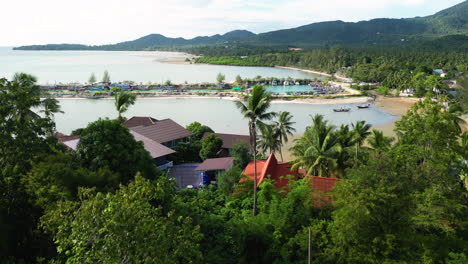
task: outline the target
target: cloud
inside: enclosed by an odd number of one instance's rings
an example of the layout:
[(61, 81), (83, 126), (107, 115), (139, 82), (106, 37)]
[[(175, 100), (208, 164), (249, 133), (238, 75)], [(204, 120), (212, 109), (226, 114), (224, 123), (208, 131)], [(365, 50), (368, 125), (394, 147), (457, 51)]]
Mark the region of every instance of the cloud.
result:
[(2, 15), (0, 21), (3, 36), (0, 40), (0, 45), (17, 45), (57, 43), (105, 44), (134, 39), (152, 33), (160, 33), (167, 36), (191, 38), (200, 35), (211, 35), (237, 29), (246, 29), (257, 33), (284, 28), (294, 27), (315, 22), (335, 20), (354, 21), (365, 20), (380, 17), (403, 17), (427, 15), (463, 1), (461, 0), (335, 0), (318, 1), (308, 0), (172, 0), (86, 0), (74, 1), (52, 0), (2, 0)]

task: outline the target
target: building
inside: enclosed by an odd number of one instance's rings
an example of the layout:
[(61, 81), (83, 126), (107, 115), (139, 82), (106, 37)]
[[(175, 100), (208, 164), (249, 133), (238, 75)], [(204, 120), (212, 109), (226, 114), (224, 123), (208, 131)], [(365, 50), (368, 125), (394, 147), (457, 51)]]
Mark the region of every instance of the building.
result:
[[(267, 160), (257, 160), (257, 187), (260, 186), (264, 179), (268, 178), (274, 181), (276, 188), (280, 189), (284, 189), (288, 185), (289, 181), (288, 176), (292, 176), (293, 179), (297, 179), (301, 176), (298, 171), (290, 170), (291, 165), (287, 163), (280, 162), (279, 163), (274, 154), (270, 154)], [(244, 170), (244, 175), (253, 180), (254, 176), (254, 163), (255, 162), (251, 161)]]
[(248, 135), (227, 134), (223, 133), (214, 133), (206, 132), (203, 136), (202, 138), (204, 138), (212, 133), (223, 140), (223, 144), (221, 149), (218, 153), (218, 157), (228, 157), (230, 156), (230, 152), (234, 145), (240, 142), (243, 142), (250, 146), (250, 136)]
[[(173, 163), (167, 159), (168, 155), (175, 153), (174, 147), (177, 146), (178, 142), (187, 142), (192, 133), (172, 120), (170, 119), (158, 120), (151, 117), (132, 117), (123, 123), (124, 126), (128, 127), (135, 140), (143, 142), (144, 148), (149, 152), (159, 170), (165, 170), (172, 167)], [(56, 136), (61, 143), (71, 150), (76, 150), (81, 136), (69, 136), (59, 133)]]
[(177, 146), (179, 142), (188, 142), (191, 135), (193, 134), (182, 126), (170, 119), (157, 120), (151, 117), (133, 117), (122, 123), (132, 131), (144, 136), (169, 148), (173, 148)]
[(219, 158), (207, 159), (196, 168), (195, 167), (195, 171), (201, 172), (201, 180), (200, 184), (202, 185), (217, 184), (217, 177), (219, 174), (228, 170), (233, 167), (234, 161), (234, 157), (224, 157), (223, 158)]
[[(270, 154), (267, 160), (257, 160), (257, 187), (261, 185), (265, 178), (273, 180), (276, 188), (286, 190), (290, 180), (295, 180), (307, 177), (310, 181), (310, 187), (314, 189), (317, 200), (314, 203), (321, 206), (330, 202), (331, 198), (329, 194), (332, 190), (336, 182), (341, 179), (330, 177), (306, 176), (305, 170), (291, 170), (291, 165), (287, 163), (278, 162), (274, 154)], [(254, 176), (254, 163), (252, 160), (243, 171), (244, 175), (253, 180)], [(245, 178), (240, 180), (245, 182)]]

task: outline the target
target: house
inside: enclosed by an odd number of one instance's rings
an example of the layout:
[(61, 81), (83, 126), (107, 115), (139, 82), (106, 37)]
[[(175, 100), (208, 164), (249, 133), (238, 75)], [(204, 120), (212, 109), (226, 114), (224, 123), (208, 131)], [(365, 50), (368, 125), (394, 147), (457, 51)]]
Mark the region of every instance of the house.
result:
[(127, 127), (131, 130), (167, 147), (172, 149), (176, 147), (179, 142), (188, 142), (191, 135), (192, 137), (192, 132), (189, 131), (182, 126), (170, 119), (157, 120), (151, 117), (133, 117), (122, 123), (123, 125)]
[(439, 76), (443, 78), (447, 76), (447, 73), (442, 70), (444, 69), (434, 69), (433, 72), (438, 74)]
[[(145, 149), (151, 156), (156, 166), (161, 170), (166, 170), (174, 165), (172, 162), (167, 160), (167, 156), (176, 152), (173, 148), (177, 145), (178, 142), (187, 142), (192, 133), (170, 119), (158, 120), (151, 117), (133, 117), (122, 123), (124, 126), (128, 127), (131, 134), (132, 134), (136, 141), (141, 141)], [(55, 137), (70, 150), (76, 150), (81, 136), (67, 136), (58, 132)]]
[[(297, 179), (300, 175), (298, 171), (292, 170), (290, 169), (291, 165), (287, 163), (279, 162), (278, 161), (273, 153), (265, 160), (257, 160), (257, 187), (260, 186), (264, 179), (268, 178), (272, 179), (275, 183), (275, 187), (279, 189), (284, 189), (288, 185), (289, 181), (288, 176), (292, 176), (292, 178)], [(244, 170), (243, 174), (249, 178), (253, 180), (254, 176), (254, 163), (255, 162), (251, 161)]]
[(248, 135), (227, 134), (223, 133), (215, 133), (207, 132), (203, 135), (202, 139), (211, 134), (215, 135), (223, 140), (223, 144), (221, 149), (218, 153), (218, 157), (229, 157), (231, 149), (233, 148), (235, 144), (241, 142), (245, 142), (249, 147), (250, 145), (250, 136)]
[(200, 184), (203, 185), (216, 184), (217, 178), (219, 174), (228, 170), (233, 167), (234, 161), (234, 157), (224, 157), (222, 158), (218, 158), (208, 159), (199, 165), (195, 170), (201, 172), (201, 180)]
[[(261, 185), (265, 178), (273, 180), (276, 188), (285, 190), (291, 179), (294, 180), (306, 177), (310, 179), (310, 185), (315, 191), (317, 199), (314, 203), (317, 205), (322, 205), (330, 202), (331, 198), (329, 194), (337, 181), (341, 181), (338, 178), (330, 177), (306, 176), (306, 172), (302, 169), (298, 170), (291, 170), (291, 165), (287, 163), (278, 162), (274, 154), (270, 154), (267, 160), (257, 160), (257, 187)], [(244, 170), (243, 174), (252, 180), (254, 177), (254, 163), (252, 160)], [(245, 178), (240, 180), (245, 182)]]

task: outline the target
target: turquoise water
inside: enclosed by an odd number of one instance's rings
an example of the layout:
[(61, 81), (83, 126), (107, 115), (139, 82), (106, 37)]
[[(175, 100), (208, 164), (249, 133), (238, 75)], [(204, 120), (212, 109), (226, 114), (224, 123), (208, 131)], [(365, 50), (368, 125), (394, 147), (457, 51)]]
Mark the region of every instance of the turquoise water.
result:
[(285, 94), (288, 92), (310, 92), (314, 91), (313, 87), (312, 87), (308, 85), (292, 85), (286, 86), (279, 85), (275, 86), (267, 86), (265, 87), (268, 92), (281, 94)]
[(143, 82), (162, 83), (167, 80), (177, 83), (182, 83), (186, 81), (190, 83), (215, 82), (218, 73), (223, 73), (226, 77), (226, 81), (234, 81), (237, 74), (244, 78), (253, 78), (258, 75), (265, 77), (288, 78), (323, 78), (322, 76), (300, 71), (266, 67), (245, 67), (196, 64), (176, 64), (162, 63), (161, 59), (173, 57), (181, 53), (167, 52), (138, 52), (116, 51), (16, 51), (8, 47), (0, 47), (0, 77), (11, 78), (15, 72), (25, 72), (36, 76), (40, 84), (54, 84), (58, 82), (86, 82), (93, 71), (99, 81), (102, 77), (103, 73), (107, 69), (113, 81), (119, 81), (130, 80), (138, 83)]
[[(135, 105), (131, 106), (125, 116), (151, 116), (157, 119), (170, 118), (184, 126), (197, 121), (209, 126), (217, 132), (248, 134), (247, 121), (243, 119), (233, 101), (215, 98), (191, 98), (187, 99), (165, 98), (147, 98), (138, 100)], [(310, 117), (316, 114), (321, 114), (333, 124), (337, 125), (350, 123), (363, 120), (374, 125), (383, 125), (392, 122), (395, 117), (374, 106), (368, 109), (358, 110), (356, 104), (342, 105), (351, 108), (351, 112), (339, 113), (333, 112), (333, 108), (341, 107), (336, 105), (317, 105), (282, 103), (272, 103), (271, 111), (289, 111), (293, 116), (297, 133), (303, 133), (306, 126), (310, 126)], [(84, 127), (90, 122), (107, 117), (116, 119), (117, 115), (114, 104), (114, 100), (108, 99), (93, 100), (87, 99), (59, 99), (64, 114), (58, 114), (55, 118), (58, 131), (68, 133), (77, 128)]]

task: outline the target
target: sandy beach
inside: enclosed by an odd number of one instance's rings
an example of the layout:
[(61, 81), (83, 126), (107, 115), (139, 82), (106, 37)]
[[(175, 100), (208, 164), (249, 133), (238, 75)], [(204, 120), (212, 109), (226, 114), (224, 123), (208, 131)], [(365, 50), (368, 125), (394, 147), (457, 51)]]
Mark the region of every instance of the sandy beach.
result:
[[(421, 99), (417, 98), (392, 97), (378, 96), (375, 101), (374, 104), (384, 111), (391, 114), (395, 116), (395, 119), (390, 123), (383, 125), (371, 127), (375, 129), (383, 131), (385, 135), (395, 137), (395, 131), (394, 133), (395, 124), (411, 107), (415, 103)], [(289, 161), (294, 160), (289, 150), (294, 144), (294, 140), (300, 138), (303, 134), (295, 134), (289, 138), (288, 142), (284, 145), (282, 149), (284, 161)], [(465, 129), (468, 129), (468, 123), (465, 125)], [(468, 121), (468, 116), (464, 120)], [(279, 153), (277, 153), (279, 159)]]
[[(143, 54), (139, 54), (139, 56), (147, 57), (151, 57), (155, 61), (163, 63), (176, 64), (191, 64), (191, 59), (192, 60), (199, 57), (195, 55), (187, 53), (181, 52), (155, 51), (157, 52), (150, 52)], [(185, 60), (189, 58), (190, 61)]]

